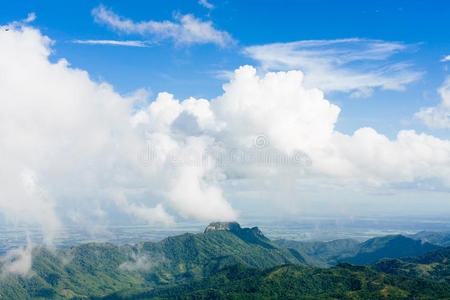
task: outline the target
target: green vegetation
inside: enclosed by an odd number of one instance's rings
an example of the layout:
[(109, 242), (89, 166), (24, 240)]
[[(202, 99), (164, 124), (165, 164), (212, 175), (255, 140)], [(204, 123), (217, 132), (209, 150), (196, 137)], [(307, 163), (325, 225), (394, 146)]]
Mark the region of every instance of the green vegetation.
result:
[(32, 272), (29, 276), (21, 276), (9, 274), (0, 280), (0, 294), (6, 299), (49, 298), (58, 298), (63, 296), (69, 298), (89, 295), (100, 296), (122, 289), (140, 285), (146, 281), (140, 274), (133, 274), (121, 271), (119, 265), (126, 257), (122, 249), (111, 244), (87, 244), (68, 250), (51, 252), (44, 249), (34, 249)]
[(411, 235), (408, 236), (408, 237), (426, 242), (444, 247), (449, 247), (450, 245), (450, 232), (436, 232), (426, 231), (422, 231), (415, 234)]
[(432, 250), (438, 249), (441, 247), (427, 243), (423, 243), (418, 240), (414, 240), (401, 235), (389, 235), (389, 236), (374, 238), (362, 243), (358, 252), (355, 256), (343, 258), (342, 261), (348, 262), (354, 264), (360, 265), (371, 264), (382, 258), (397, 258), (411, 256), (416, 256)]
[(342, 264), (328, 269), (305, 267), (294, 265), (285, 265), (263, 270), (254, 269), (239, 265), (230, 266), (203, 280), (184, 285), (174, 287), (136, 291), (131, 290), (123, 291), (109, 296), (104, 299), (383, 299), (387, 298), (400, 299), (446, 299), (450, 294), (450, 285), (446, 284), (404, 277), (392, 276), (376, 272), (367, 267), (355, 266), (348, 264)]
[(108, 243), (102, 244), (93, 243), (83, 245), (67, 250), (60, 250), (52, 252), (44, 249), (34, 249), (33, 254), (33, 274), (30, 278), (10, 275), (0, 281), (0, 294), (3, 298), (14, 299), (26, 299), (25, 295), (37, 298), (80, 297), (89, 296), (100, 297), (127, 288), (155, 287), (164, 285), (184, 283), (207, 276), (216, 272), (226, 266), (234, 264), (241, 264), (253, 267), (264, 268), (285, 264), (314, 264), (307, 257), (303, 257), (300, 252), (279, 247), (263, 236), (257, 228), (232, 232), (223, 230), (206, 232), (201, 234), (187, 234), (167, 238), (158, 243), (146, 242), (133, 246), (125, 246), (119, 247)]
[(297, 249), (301, 251), (313, 259), (317, 261), (320, 265), (324, 266), (331, 265), (335, 265), (341, 260), (346, 257), (350, 257), (356, 255), (360, 249), (360, 244), (358, 241), (351, 239), (339, 239), (341, 240), (327, 241), (329, 242), (313, 241), (303, 241), (281, 240), (274, 241), (275, 243), (284, 248), (290, 248)]
[(37, 248), (33, 250), (32, 271), (26, 276), (3, 274), (0, 278), (0, 299), (81, 299), (106, 297), (112, 299), (156, 298), (201, 299), (240, 299), (244, 298), (259, 299), (299, 299), (329, 298), (374, 299), (386, 297), (419, 299), (444, 298), (450, 296), (449, 267), (449, 248), (432, 251), (414, 258), (384, 259), (369, 267), (358, 267), (347, 264), (340, 264), (331, 268), (318, 268), (346, 259), (368, 263), (379, 257), (397, 257), (424, 252), (437, 246), (400, 236), (391, 236), (373, 239), (360, 244), (352, 240), (340, 240), (329, 242), (314, 242), (270, 241), (256, 228), (242, 228), (236, 223), (216, 223), (211, 225), (201, 234), (186, 234), (167, 238), (157, 243), (145, 242), (132, 246), (118, 246), (108, 243), (93, 243), (81, 245), (67, 250), (49, 250)]
[(383, 259), (379, 261), (372, 266), (373, 269), (385, 273), (419, 278), (450, 283), (450, 247), (447, 248), (431, 251), (419, 256), (401, 259)]
[(429, 243), (399, 235), (391, 235), (387, 236), (373, 238), (361, 243), (351, 239), (336, 240), (328, 242), (311, 242), (280, 240), (274, 242), (282, 247), (294, 248), (304, 253), (319, 264), (332, 266), (342, 262), (347, 262), (358, 265), (368, 265), (373, 263), (382, 258), (397, 258), (411, 256), (416, 256), (432, 250), (438, 249), (441, 247)]

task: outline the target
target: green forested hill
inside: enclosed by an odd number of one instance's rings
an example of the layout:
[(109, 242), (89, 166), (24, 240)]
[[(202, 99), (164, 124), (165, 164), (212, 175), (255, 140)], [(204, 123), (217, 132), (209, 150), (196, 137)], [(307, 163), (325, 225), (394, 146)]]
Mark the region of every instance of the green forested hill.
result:
[(329, 265), (333, 265), (337, 264), (339, 260), (345, 257), (351, 257), (356, 255), (360, 249), (360, 244), (358, 241), (351, 239), (338, 239), (340, 240), (326, 241), (328, 242), (316, 241), (301, 241), (283, 240), (279, 240), (273, 241), (278, 245), (285, 248), (292, 248), (297, 249), (314, 259), (320, 263), (324, 266)]
[(429, 251), (441, 248), (441, 247), (430, 243), (406, 237), (402, 235), (389, 235), (387, 236), (373, 238), (361, 243), (351, 239), (345, 239), (326, 242), (319, 242), (279, 240), (274, 242), (282, 247), (288, 247), (297, 249), (322, 265), (335, 265), (340, 262), (347, 262), (358, 265), (368, 265), (373, 263), (382, 258), (398, 258), (410, 256), (417, 256)]
[(328, 269), (305, 267), (294, 265), (285, 265), (263, 270), (250, 268), (240, 265), (230, 266), (203, 280), (180, 286), (148, 290), (128, 290), (110, 295), (105, 299), (388, 299), (447, 299), (450, 294), (450, 285), (442, 283), (397, 276), (388, 275), (376, 272), (365, 266), (354, 266), (347, 264), (342, 264)]
[(76, 296), (96, 295), (101, 296), (125, 288), (133, 286), (139, 286), (145, 282), (144, 278), (138, 273), (124, 272), (120, 269), (120, 264), (126, 260), (125, 250), (111, 244), (86, 244), (66, 251), (50, 251), (43, 249), (34, 249), (32, 270), (31, 274), (24, 276), (9, 274), (0, 279), (0, 294), (6, 299), (18, 299), (39, 298), (46, 299), (64, 296), (69, 298)]
[(414, 239), (420, 240), (424, 242), (428, 242), (432, 244), (437, 245), (444, 247), (449, 247), (450, 245), (450, 232), (440, 232), (426, 231), (422, 231), (415, 234), (409, 235), (407, 236)]
[(401, 235), (390, 235), (388, 236), (374, 238), (362, 243), (357, 254), (351, 257), (347, 257), (340, 259), (343, 261), (359, 265), (367, 265), (373, 263), (382, 258), (397, 258), (411, 256), (416, 256), (432, 250), (438, 249), (441, 247), (428, 243), (424, 243), (418, 240), (414, 240)]
[(290, 250), (279, 247), (266, 238), (257, 230), (244, 230), (235, 232), (225, 230), (214, 230), (199, 234), (187, 234), (167, 238), (158, 243), (146, 242), (133, 246), (117, 246), (106, 243), (102, 244), (94, 243), (78, 246), (68, 250), (49, 251), (44, 249), (33, 249), (33, 259), (32, 276), (24, 277), (10, 275), (0, 280), (0, 299), (25, 299), (29, 297), (40, 297), (47, 298), (65, 296), (95, 296), (100, 297), (125, 288), (153, 287), (170, 284), (183, 283), (204, 277), (216, 272), (225, 266), (233, 264), (241, 264), (253, 267), (265, 268), (288, 263), (295, 264), (309, 264), (313, 263), (308, 257), (295, 250)]
[[(391, 236), (373, 239), (361, 244), (348, 240), (302, 245), (287, 241), (274, 243), (268, 239), (256, 228), (242, 228), (236, 223), (212, 223), (203, 234), (185, 234), (167, 238), (159, 242), (144, 242), (137, 245), (118, 246), (108, 243), (89, 243), (66, 250), (50, 250), (35, 248), (32, 253), (32, 271), (25, 276), (6, 274), (0, 275), (0, 299), (61, 299), (66, 298), (79, 299), (108, 297), (171, 297), (179, 294), (181, 298), (255, 298), (297, 298), (301, 295), (308, 295), (312, 297), (369, 299), (388, 295), (428, 299), (448, 294), (448, 260), (450, 253), (443, 249), (430, 252), (418, 257), (393, 261), (396, 265), (386, 260), (369, 267), (355, 267), (345, 263), (333, 268), (317, 268), (317, 266), (339, 261), (342, 257), (357, 258), (365, 263), (384, 255), (394, 257), (423, 252), (438, 247), (399, 236)], [(413, 271), (404, 272), (408, 268), (419, 274), (413, 276)], [(434, 284), (423, 279), (435, 280)], [(408, 277), (397, 277), (404, 274)], [(386, 272), (379, 273), (373, 270)]]
[(383, 259), (375, 263), (372, 267), (375, 270), (391, 274), (400, 275), (446, 282), (450, 284), (450, 247), (447, 248), (431, 251), (419, 256), (400, 259)]

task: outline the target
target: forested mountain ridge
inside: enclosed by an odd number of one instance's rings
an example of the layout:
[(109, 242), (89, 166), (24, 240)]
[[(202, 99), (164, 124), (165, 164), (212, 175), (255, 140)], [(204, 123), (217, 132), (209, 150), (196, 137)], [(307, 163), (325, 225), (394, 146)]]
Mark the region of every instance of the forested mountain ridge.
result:
[(372, 265), (373, 269), (385, 273), (432, 280), (446, 282), (450, 284), (450, 247), (431, 251), (416, 257), (408, 257), (400, 259), (392, 259), (386, 258), (379, 261)]
[(370, 264), (375, 262), (380, 259), (387, 257), (392, 258), (397, 258), (411, 256), (417, 256), (429, 251), (438, 249), (442, 247), (425, 242), (408, 238), (402, 235), (389, 235), (387, 236), (374, 238), (362, 243), (358, 252), (355, 256), (343, 258), (342, 261), (343, 261), (358, 265), (363, 264)]
[(167, 238), (159, 242), (145, 242), (132, 246), (118, 246), (108, 243), (93, 243), (77, 246), (67, 250), (50, 250), (35, 248), (32, 253), (33, 259), (32, 270), (28, 276), (9, 275), (0, 280), (0, 294), (3, 298), (22, 299), (33, 297), (40, 298), (74, 297), (95, 296), (100, 297), (125, 288), (154, 287), (163, 285), (184, 283), (207, 276), (228, 265), (241, 264), (252, 267), (265, 268), (285, 264), (303, 264), (313, 265), (314, 261), (296, 250), (285, 249), (274, 244), (257, 229), (239, 228), (239, 230), (218, 230), (195, 234), (188, 233), (181, 235)]
[(341, 258), (353, 256), (357, 254), (360, 248), (360, 244), (358, 241), (351, 239), (338, 239), (340, 240), (326, 241), (328, 242), (318, 241), (304, 241), (282, 240), (275, 240), (274, 242), (281, 247), (297, 249), (303, 252), (307, 255), (314, 259), (318, 262), (323, 266), (332, 265), (336, 265)]
[(414, 234), (408, 235), (406, 236), (408, 237), (430, 243), (436, 245), (444, 247), (446, 247), (450, 246), (450, 232), (441, 232), (425, 231), (421, 231), (419, 232)]
[[(411, 269), (422, 268), (426, 264), (431, 264), (434, 272), (413, 276), (415, 272), (403, 273), (404, 268), (395, 268), (381, 261), (369, 267), (359, 267), (343, 264), (330, 268), (316, 267), (336, 263), (344, 256), (362, 258), (366, 253), (369, 261), (383, 253), (397, 256), (406, 253), (421, 253), (426, 249), (439, 247), (400, 236), (390, 236), (372, 239), (362, 243), (350, 240), (310, 243), (287, 241), (271, 242), (257, 227), (243, 228), (236, 222), (211, 223), (203, 233), (194, 234), (188, 233), (163, 239), (159, 242), (143, 242), (136, 245), (119, 246), (109, 243), (88, 243), (65, 250), (49, 250), (35, 247), (32, 252), (32, 271), (25, 275), (3, 274), (0, 278), (0, 299), (64, 299), (149, 297), (189, 299), (228, 298), (272, 298), (287, 299), (305, 294), (310, 298), (335, 298), (366, 299), (370, 297), (381, 298), (389, 296), (400, 298), (411, 297), (419, 299), (441, 297), (449, 291), (447, 276), (449, 252), (442, 249), (430, 252), (415, 258), (406, 258), (401, 262)], [(411, 249), (403, 249), (400, 245), (414, 245)], [(425, 287), (422, 292), (416, 287)]]
[(310, 257), (323, 264), (332, 266), (342, 262), (346, 262), (358, 265), (368, 265), (373, 263), (382, 258), (397, 258), (420, 255), (429, 251), (441, 248), (440, 246), (414, 239), (406, 237), (402, 235), (387, 235), (389, 236), (376, 237), (361, 243), (351, 239), (344, 239), (325, 242), (319, 242), (280, 240), (274, 242), (282, 247), (291, 247), (303, 252)]

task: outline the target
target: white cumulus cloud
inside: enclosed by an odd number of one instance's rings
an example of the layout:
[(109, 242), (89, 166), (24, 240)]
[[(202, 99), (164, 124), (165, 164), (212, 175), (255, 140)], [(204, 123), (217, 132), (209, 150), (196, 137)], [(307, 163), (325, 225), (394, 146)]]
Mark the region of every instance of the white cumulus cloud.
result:
[(441, 103), (436, 106), (423, 108), (414, 116), (422, 120), (425, 124), (431, 128), (450, 128), (450, 77), (447, 77), (443, 85), (440, 87), (438, 91), (442, 99)]
[[(89, 215), (98, 201), (111, 199), (109, 189), (127, 189), (129, 185), (141, 185), (148, 179), (147, 172), (140, 164), (137, 153), (146, 146), (146, 140), (133, 127), (130, 121), (133, 111), (132, 101), (117, 94), (109, 84), (92, 82), (86, 72), (71, 68), (64, 59), (52, 64), (48, 59), (51, 52), (51, 40), (30, 27), (18, 27), (0, 33), (0, 84), (1, 94), (0, 131), (2, 138), (0, 150), (0, 160), (2, 167), (0, 171), (1, 186), (0, 208), (5, 220), (42, 226), (49, 243), (60, 225), (64, 214), (70, 214), (71, 209), (85, 209), (85, 215)], [(170, 223), (172, 219), (164, 211), (163, 206), (156, 206), (153, 215), (151, 209), (143, 202), (130, 206), (125, 212), (145, 218), (152, 222)]]
[[(86, 71), (71, 68), (66, 60), (62, 59), (55, 63), (49, 61), (52, 41), (32, 27), (18, 25), (0, 33), (0, 104), (0, 133), (2, 137), (0, 151), (0, 210), (4, 220), (41, 227), (49, 245), (58, 229), (68, 220), (91, 223), (99, 218), (108, 219), (108, 214), (115, 205), (117, 212), (148, 223), (172, 224), (174, 220), (172, 214), (209, 220), (227, 220), (236, 218), (236, 214), (223, 196), (217, 181), (207, 178), (214, 166), (208, 165), (201, 168), (172, 163), (172, 157), (188, 157), (193, 152), (202, 152), (211, 140), (208, 136), (181, 135), (175, 123), (176, 118), (191, 120), (199, 127), (192, 130), (217, 130), (220, 126), (216, 124), (207, 100), (188, 99), (181, 104), (169, 94), (162, 94), (144, 111), (135, 112), (134, 101), (142, 101), (140, 95), (133, 95), (127, 98), (120, 96), (108, 83), (92, 81)], [(158, 161), (148, 164), (141, 156), (149, 144), (158, 151)], [(177, 183), (183, 183), (190, 186), (181, 192)], [(72, 218), (79, 214), (84, 218)], [(102, 211), (101, 217), (95, 212)]]
[(228, 84), (224, 86), (225, 94), (212, 101), (211, 106), (218, 119), (228, 125), (219, 133), (227, 146), (242, 147), (252, 145), (252, 139), (262, 132), (270, 142), (270, 147), (287, 154), (301, 151), (311, 158), (310, 176), (328, 176), (342, 178), (360, 179), (365, 182), (379, 184), (417, 180), (423, 178), (438, 178), (449, 184), (450, 166), (450, 141), (440, 139), (424, 134), (418, 134), (411, 130), (399, 131), (397, 139), (392, 140), (370, 128), (361, 128), (352, 135), (346, 135), (334, 129), (341, 109), (327, 100), (319, 89), (308, 89), (303, 86), (303, 73), (298, 71), (268, 73), (262, 78), (258, 77), (254, 68), (247, 66), (236, 71), (235, 78)]

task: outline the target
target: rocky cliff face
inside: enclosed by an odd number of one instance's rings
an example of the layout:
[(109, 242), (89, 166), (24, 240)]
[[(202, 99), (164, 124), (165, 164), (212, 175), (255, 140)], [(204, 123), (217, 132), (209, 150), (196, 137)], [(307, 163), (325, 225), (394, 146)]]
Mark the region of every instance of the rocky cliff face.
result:
[(210, 223), (206, 228), (204, 232), (215, 231), (225, 231), (238, 232), (242, 229), (238, 223), (236, 222), (212, 222), (214, 223)]
[(273, 244), (270, 240), (265, 237), (258, 227), (247, 228), (243, 228), (236, 222), (214, 222), (209, 224), (206, 228), (204, 232), (206, 233), (214, 231), (228, 231), (236, 235), (245, 241), (249, 243), (259, 244), (260, 245), (267, 248), (276, 248), (275, 244)]

